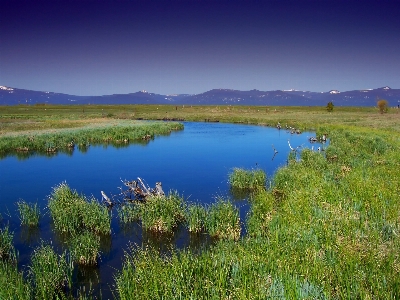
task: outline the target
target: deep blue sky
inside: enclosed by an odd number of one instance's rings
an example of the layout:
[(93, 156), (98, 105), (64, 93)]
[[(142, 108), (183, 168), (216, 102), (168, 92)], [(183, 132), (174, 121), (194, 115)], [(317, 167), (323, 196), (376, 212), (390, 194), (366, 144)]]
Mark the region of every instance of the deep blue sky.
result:
[(68, 1), (64, 0), (40, 1), (0, 0), (0, 84), (11, 87), (83, 95), (97, 95), (134, 92), (141, 90), (162, 94), (183, 93), (200, 93), (214, 88), (274, 90), (291, 88), (318, 92), (336, 89), (341, 91), (389, 86), (393, 88), (400, 88), (400, 0), (386, 1), (329, 1), (325, 0), (313, 1), (209, 1), (205, 0), (167, 1), (88, 1), (84, 0)]

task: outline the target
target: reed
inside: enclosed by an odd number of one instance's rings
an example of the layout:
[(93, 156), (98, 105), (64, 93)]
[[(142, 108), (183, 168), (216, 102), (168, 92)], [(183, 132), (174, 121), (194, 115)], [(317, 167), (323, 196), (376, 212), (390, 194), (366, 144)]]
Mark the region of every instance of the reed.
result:
[(139, 221), (141, 218), (143, 209), (144, 209), (145, 204), (140, 202), (135, 202), (131, 203), (126, 203), (123, 205), (117, 208), (118, 218), (119, 216), (119, 221), (123, 224), (127, 224), (132, 222)]
[(71, 288), (72, 280), (72, 273), (73, 267), (65, 252), (61, 255), (59, 255), (53, 250), (51, 246), (42, 244), (37, 248), (35, 249), (31, 258), (31, 264), (29, 268), (29, 272), (30, 278), (34, 287), (35, 298), (40, 299), (51, 299), (63, 297), (63, 291), (68, 288)]
[(85, 202), (83, 206), (83, 210), (81, 214), (82, 216), (82, 221), (83, 227), (95, 233), (106, 235), (111, 233), (111, 218), (110, 213), (106, 207), (93, 198), (90, 200)]
[(8, 226), (4, 227), (5, 228), (0, 229), (0, 260), (5, 259), (12, 258), (12, 257), (14, 253), (14, 247), (12, 242), (13, 240), (13, 233), (10, 232)]
[(188, 205), (186, 210), (185, 211), (185, 218), (186, 222), (189, 232), (193, 233), (197, 233), (201, 232), (205, 230), (205, 221), (207, 216), (207, 212), (205, 207), (199, 204), (190, 204), (192, 205)]
[(40, 210), (37, 203), (32, 203), (30, 204), (24, 201), (25, 200), (21, 200), (17, 202), (18, 209), (20, 217), (21, 225), (24, 225), (32, 227), (36, 227), (39, 225), (40, 215)]
[(82, 214), (86, 203), (84, 197), (81, 197), (75, 190), (71, 190), (69, 186), (65, 183), (61, 183), (53, 188), (52, 194), (50, 196), (48, 202), (48, 207), (53, 220), (54, 225), (56, 229), (62, 232), (71, 233), (75, 233), (81, 229), (83, 225)]
[(25, 280), (22, 272), (18, 272), (17, 265), (16, 263), (0, 259), (0, 299), (5, 299), (26, 300), (33, 299), (32, 290), (30, 283)]
[(205, 227), (207, 231), (211, 236), (219, 239), (238, 240), (240, 236), (241, 230), (240, 220), (239, 215), (239, 211), (228, 199), (218, 198), (216, 203), (213, 204), (208, 208), (206, 220)]
[(49, 210), (52, 217), (55, 228), (61, 232), (76, 234), (80, 232), (81, 230), (86, 229), (98, 234), (111, 234), (111, 217), (109, 212), (106, 207), (102, 206), (99, 202), (94, 199), (89, 200), (84, 196), (79, 195), (76, 191), (71, 189), (66, 183), (62, 183), (53, 188), (53, 191), (49, 198), (48, 205)]
[(142, 213), (141, 217), (142, 225), (144, 229), (156, 232), (171, 232), (180, 222), (184, 220), (184, 211), (183, 198), (176, 193), (170, 193), (165, 196), (160, 196), (148, 197), (145, 204), (142, 208)]
[(100, 256), (100, 237), (89, 231), (85, 231), (77, 235), (73, 236), (70, 241), (70, 249), (72, 257), (74, 261), (81, 265), (96, 265)]
[(252, 191), (265, 189), (266, 181), (266, 175), (264, 171), (260, 169), (252, 170), (246, 170), (239, 168), (234, 168), (232, 173), (229, 176), (229, 182), (232, 188), (234, 189), (247, 190)]

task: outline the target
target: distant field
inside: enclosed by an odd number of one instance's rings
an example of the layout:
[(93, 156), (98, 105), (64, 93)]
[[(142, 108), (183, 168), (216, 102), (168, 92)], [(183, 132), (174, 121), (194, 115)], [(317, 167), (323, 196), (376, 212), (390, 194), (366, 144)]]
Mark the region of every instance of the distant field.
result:
[(30, 130), (85, 127), (91, 124), (106, 124), (114, 119), (144, 119), (148, 120), (165, 119), (172, 119), (190, 121), (213, 121), (237, 123), (246, 123), (273, 126), (280, 122), (283, 127), (286, 125), (298, 128), (302, 130), (317, 130), (320, 126), (334, 125), (381, 129), (398, 132), (400, 131), (400, 114), (397, 108), (390, 109), (388, 113), (380, 114), (377, 108), (365, 107), (335, 107), (333, 112), (328, 113), (325, 107), (298, 107), (216, 106), (184, 106), (140, 105), (58, 106), (47, 105), (43, 106), (0, 106), (0, 134)]

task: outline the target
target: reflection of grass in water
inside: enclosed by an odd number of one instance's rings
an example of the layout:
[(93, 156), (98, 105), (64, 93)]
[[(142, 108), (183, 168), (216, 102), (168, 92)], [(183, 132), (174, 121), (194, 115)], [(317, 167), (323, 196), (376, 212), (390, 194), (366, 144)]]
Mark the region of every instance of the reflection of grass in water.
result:
[(100, 282), (100, 271), (98, 267), (99, 266), (94, 266), (78, 265), (76, 269), (76, 274), (75, 272), (76, 280), (73, 286), (81, 288), (80, 289), (80, 290), (85, 289), (83, 290), (89, 291), (95, 286), (99, 284)]
[(40, 231), (39, 227), (31, 227), (23, 226), (21, 229), (20, 234), (20, 238), (23, 243), (29, 245), (35, 244), (40, 241)]

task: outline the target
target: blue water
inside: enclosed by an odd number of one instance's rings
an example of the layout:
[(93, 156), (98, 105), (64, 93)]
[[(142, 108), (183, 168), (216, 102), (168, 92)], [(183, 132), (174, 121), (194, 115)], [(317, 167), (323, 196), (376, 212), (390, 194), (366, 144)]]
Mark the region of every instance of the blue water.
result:
[[(22, 161), (12, 156), (0, 160), (0, 211), (3, 217), (3, 225), (8, 224), (11, 230), (15, 232), (14, 243), (20, 254), (20, 265), (28, 265), (31, 252), (41, 239), (53, 242), (56, 247), (64, 248), (62, 238), (53, 234), (48, 213), (41, 221), (39, 230), (28, 232), (20, 227), (15, 202), (22, 198), (28, 202), (37, 202), (45, 213), (47, 203), (47, 196), (51, 194), (52, 188), (64, 181), (73, 189), (88, 196), (92, 196), (101, 201), (101, 189), (109, 196), (117, 195), (124, 179), (131, 180), (141, 177), (149, 186), (154, 187), (155, 182), (162, 182), (164, 191), (175, 190), (189, 202), (213, 203), (218, 196), (231, 197), (227, 178), (234, 167), (249, 169), (262, 168), (270, 179), (276, 170), (287, 163), (287, 158), (290, 151), (288, 139), (292, 147), (301, 146), (311, 148), (308, 138), (316, 135), (309, 132), (298, 135), (274, 128), (246, 125), (215, 123), (184, 123), (185, 127), (183, 131), (173, 132), (168, 136), (159, 136), (145, 145), (134, 144), (121, 148), (110, 146), (90, 146), (86, 153), (75, 149), (72, 155), (62, 154), (50, 157), (36, 155)], [(129, 228), (121, 228), (114, 213), (111, 238), (105, 241), (102, 247), (102, 259), (99, 267), (88, 270), (79, 270), (76, 276), (84, 282), (91, 276), (98, 276), (103, 295), (106, 296), (115, 268), (119, 269), (122, 263), (123, 251), (131, 241), (140, 245), (151, 244), (160, 246), (173, 245), (180, 247), (195, 247), (207, 241), (205, 236), (199, 240), (189, 237), (187, 232), (179, 229), (172, 237), (156, 238), (143, 234), (138, 223)], [(234, 200), (240, 209), (242, 222), (248, 209), (247, 201), (239, 198)], [(279, 152), (274, 156), (274, 148)]]

